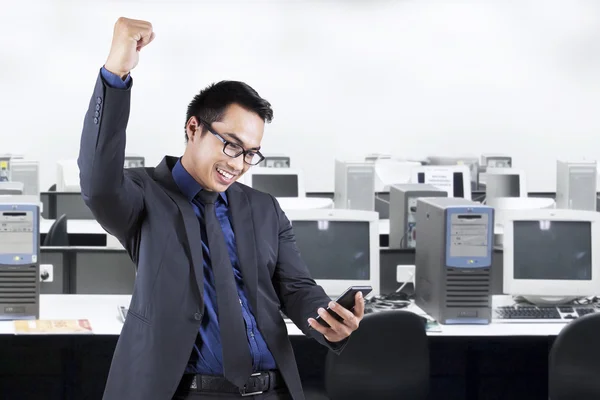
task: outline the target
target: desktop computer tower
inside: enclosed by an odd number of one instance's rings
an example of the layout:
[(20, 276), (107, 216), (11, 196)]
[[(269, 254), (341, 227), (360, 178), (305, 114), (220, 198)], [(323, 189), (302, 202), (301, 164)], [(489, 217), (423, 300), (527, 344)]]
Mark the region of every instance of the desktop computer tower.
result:
[(363, 162), (352, 162), (337, 160), (335, 162), (335, 183), (334, 204), (335, 208), (374, 211), (375, 205), (375, 169), (374, 164)]
[(597, 164), (595, 161), (571, 162), (557, 160), (557, 167), (556, 202), (556, 208), (563, 209), (568, 209), (596, 211), (597, 205)]
[(512, 168), (512, 158), (511, 156), (496, 154), (483, 154), (481, 157), (481, 168), (484, 172), (488, 168)]
[(266, 158), (257, 166), (261, 167), (274, 168), (290, 168), (291, 164), (290, 157), (285, 156), (281, 155), (269, 155), (264, 157)]
[(23, 188), (22, 195), (39, 196), (40, 194), (39, 171), (39, 164), (37, 161), (33, 161), (18, 159), (14, 159), (11, 164), (11, 176), (10, 180), (13, 182), (19, 182), (23, 184)]
[(393, 249), (408, 248), (415, 248), (416, 244), (416, 224), (417, 202), (419, 198), (436, 197), (448, 197), (447, 192), (428, 184), (399, 184), (390, 187), (390, 195), (389, 214), (390, 224), (389, 247)]
[(0, 320), (39, 319), (39, 295), (40, 289), (39, 256), (40, 243), (39, 220), (40, 210), (38, 205), (32, 204), (18, 203), (14, 196), (8, 196), (0, 199)]
[(145, 157), (132, 155), (126, 155), (124, 161), (124, 168), (141, 168), (145, 167)]
[(493, 239), (494, 209), (473, 201), (458, 198), (422, 198), (417, 201), (417, 213), (418, 239), (415, 252), (415, 304), (442, 324), (488, 324), (491, 320), (491, 311)]

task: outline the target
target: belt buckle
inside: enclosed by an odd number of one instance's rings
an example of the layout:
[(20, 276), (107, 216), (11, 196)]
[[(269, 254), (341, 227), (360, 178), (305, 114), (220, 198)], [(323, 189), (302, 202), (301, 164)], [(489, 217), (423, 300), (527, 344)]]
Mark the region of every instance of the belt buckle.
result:
[[(260, 394), (261, 394), (265, 391), (259, 391), (247, 392), (248, 389), (247, 384), (243, 386), (245, 387), (239, 389), (239, 391), (242, 397), (252, 396)], [(262, 374), (260, 373), (254, 373), (251, 375), (251, 379), (253, 377), (259, 376)], [(267, 376), (268, 378), (268, 373)]]

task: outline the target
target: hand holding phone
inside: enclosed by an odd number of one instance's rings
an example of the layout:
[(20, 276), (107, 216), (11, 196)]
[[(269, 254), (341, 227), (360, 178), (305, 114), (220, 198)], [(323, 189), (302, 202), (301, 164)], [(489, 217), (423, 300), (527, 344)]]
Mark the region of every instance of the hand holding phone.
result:
[[(335, 303), (349, 311), (353, 311), (354, 310), (356, 295), (360, 291), (364, 299), (372, 290), (372, 286), (351, 286), (341, 295), (335, 300)], [(343, 322), (344, 321), (343, 317), (342, 317), (328, 306), (326, 310), (333, 318), (339, 322)], [(315, 316), (315, 320), (323, 326), (328, 328), (332, 327), (319, 315)]]

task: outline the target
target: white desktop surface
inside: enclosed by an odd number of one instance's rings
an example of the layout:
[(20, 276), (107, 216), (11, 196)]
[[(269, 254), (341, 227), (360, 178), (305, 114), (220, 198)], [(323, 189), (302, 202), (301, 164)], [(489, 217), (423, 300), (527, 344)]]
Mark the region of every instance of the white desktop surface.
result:
[[(67, 220), (67, 232), (71, 234), (107, 234), (107, 233), (96, 220)], [(40, 220), (40, 233), (47, 234), (55, 220), (43, 219), (42, 217)]]
[(284, 212), (288, 210), (320, 209), (333, 208), (334, 204), (333, 200), (329, 198), (305, 197), (276, 197), (277, 201)]
[[(94, 334), (105, 335), (119, 335), (123, 325), (118, 315), (118, 306), (129, 306), (131, 295), (40, 295), (40, 319), (88, 319), (91, 325)], [(556, 336), (568, 323), (541, 323), (494, 323), (487, 325), (441, 325), (441, 332), (428, 332), (429, 336), (481, 337), (486, 336), (490, 337), (507, 336)], [(14, 326), (12, 321), (0, 321), (0, 334), (14, 334)], [(508, 296), (494, 296), (494, 306), (513, 304)], [(290, 336), (304, 334), (293, 323), (285, 321)], [(406, 309), (424, 316), (424, 313), (417, 307), (413, 305)]]

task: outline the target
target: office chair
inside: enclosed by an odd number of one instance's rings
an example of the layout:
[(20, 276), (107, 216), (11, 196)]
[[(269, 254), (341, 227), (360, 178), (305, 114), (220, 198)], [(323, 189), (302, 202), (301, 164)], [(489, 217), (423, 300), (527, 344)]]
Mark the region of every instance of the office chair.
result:
[(600, 347), (598, 336), (600, 329), (600, 314), (590, 314), (572, 321), (560, 332), (552, 346), (549, 358), (549, 400), (578, 399), (576, 400), (600, 399)]
[(356, 400), (360, 399), (395, 400), (425, 400), (429, 392), (429, 355), (428, 340), (423, 319), (412, 312), (401, 310), (375, 312), (365, 315), (358, 330), (352, 334), (346, 346), (340, 355), (329, 352), (326, 359), (325, 374), (325, 389), (330, 400)]
[(45, 238), (42, 246), (69, 246), (69, 243), (67, 227), (67, 222), (68, 222), (66, 214), (62, 214), (52, 225)]
[(55, 193), (56, 189), (56, 184), (54, 184), (50, 186), (48, 190), (48, 191), (52, 192), (53, 190)]

